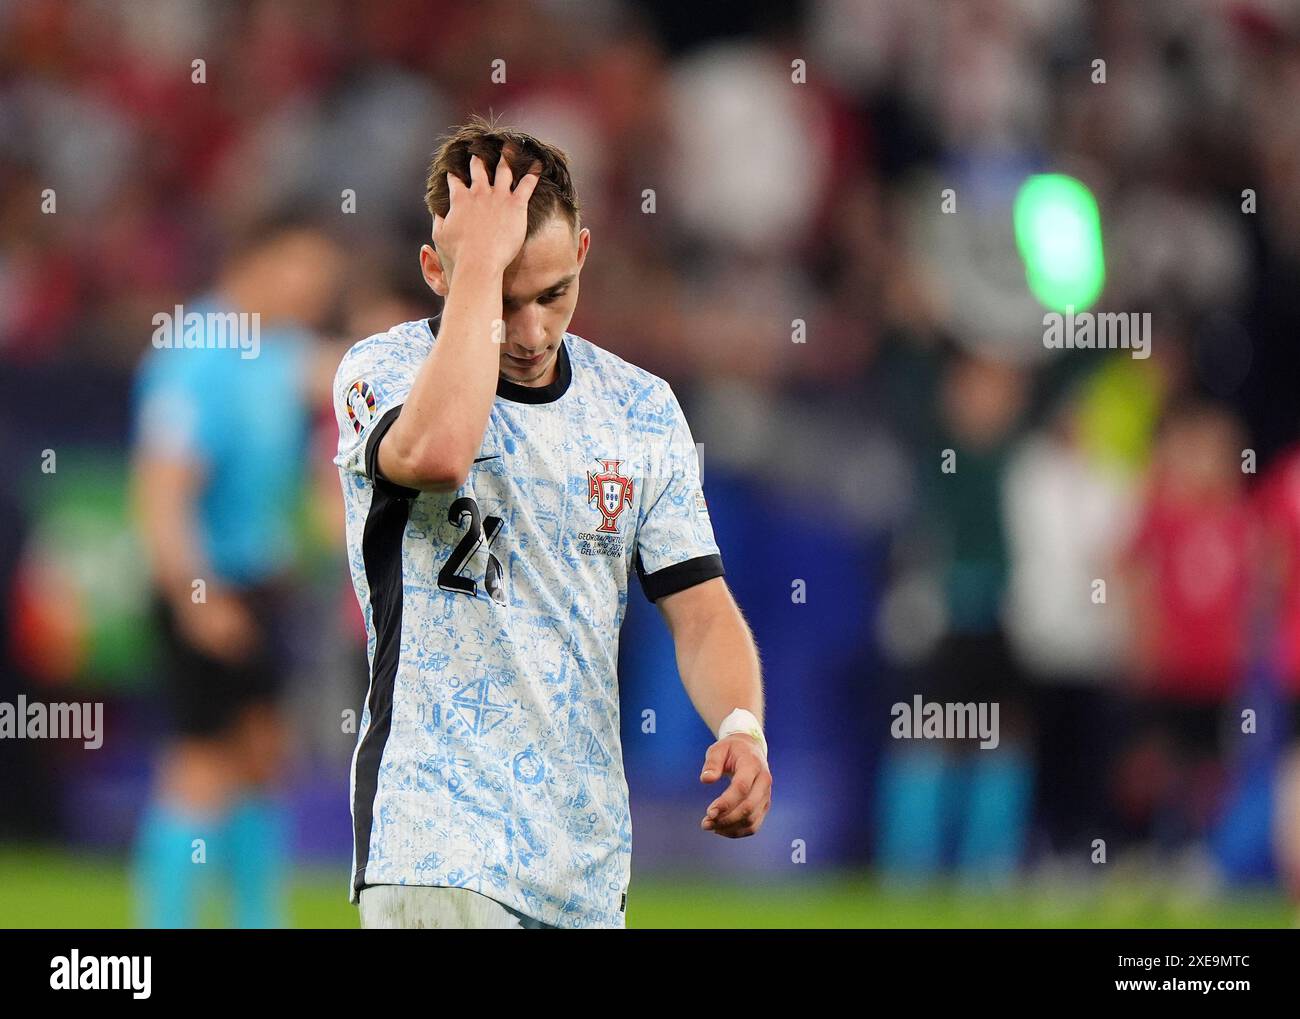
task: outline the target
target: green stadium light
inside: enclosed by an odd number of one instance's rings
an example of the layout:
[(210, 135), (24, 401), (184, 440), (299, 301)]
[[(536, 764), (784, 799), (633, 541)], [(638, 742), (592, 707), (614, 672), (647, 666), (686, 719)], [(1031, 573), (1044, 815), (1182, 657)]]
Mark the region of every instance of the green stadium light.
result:
[(1062, 174), (1044, 174), (1029, 176), (1020, 188), (1014, 203), (1013, 218), (1017, 246), (1025, 266), (1028, 285), (1032, 294), (1046, 308), (1063, 313), (1071, 304), (1076, 312), (1086, 311), (1099, 297), (1105, 281), (1105, 265), (1098, 205), (1091, 191), (1077, 179)]

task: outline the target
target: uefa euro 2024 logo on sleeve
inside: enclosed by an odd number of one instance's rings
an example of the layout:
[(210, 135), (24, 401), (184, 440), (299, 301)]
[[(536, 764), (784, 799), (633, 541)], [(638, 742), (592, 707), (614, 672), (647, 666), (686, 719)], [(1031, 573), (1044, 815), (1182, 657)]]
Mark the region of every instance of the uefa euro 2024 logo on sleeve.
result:
[(597, 532), (618, 534), (617, 518), (634, 500), (634, 481), (618, 472), (623, 461), (614, 459), (600, 459), (603, 469), (600, 473), (588, 472), (588, 503), (595, 502), (603, 520)]
[(376, 407), (376, 396), (374, 391), (367, 381), (357, 380), (349, 389), (346, 399), (346, 409), (349, 420), (355, 432), (359, 434), (370, 424), (373, 419)]

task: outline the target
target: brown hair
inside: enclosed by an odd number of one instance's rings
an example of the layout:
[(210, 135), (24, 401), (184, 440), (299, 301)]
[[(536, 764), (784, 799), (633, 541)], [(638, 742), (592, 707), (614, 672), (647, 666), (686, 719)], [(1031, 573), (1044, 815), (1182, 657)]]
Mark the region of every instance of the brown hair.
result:
[(555, 213), (563, 214), (576, 231), (580, 224), (580, 206), (569, 171), (567, 157), (562, 150), (524, 133), (497, 126), (494, 121), (475, 114), (467, 123), (455, 129), (441, 144), (430, 165), (426, 182), (425, 204), (432, 216), (446, 217), (450, 208), (450, 198), (446, 175), (453, 172), (467, 187), (471, 184), (470, 157), (477, 154), (484, 162), (490, 182), (494, 182), (496, 167), (504, 150), (515, 184), (528, 172), (537, 172), (541, 176), (529, 200), (527, 237), (531, 237)]

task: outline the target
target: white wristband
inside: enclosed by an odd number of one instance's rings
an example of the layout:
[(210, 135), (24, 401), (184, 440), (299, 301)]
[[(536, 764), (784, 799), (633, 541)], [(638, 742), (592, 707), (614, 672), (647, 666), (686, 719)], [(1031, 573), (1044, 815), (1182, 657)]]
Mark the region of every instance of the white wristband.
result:
[(721, 740), (732, 734), (739, 732), (752, 736), (760, 745), (764, 759), (767, 759), (768, 749), (765, 737), (756, 717), (748, 710), (741, 708), (736, 708), (722, 721), (716, 737)]

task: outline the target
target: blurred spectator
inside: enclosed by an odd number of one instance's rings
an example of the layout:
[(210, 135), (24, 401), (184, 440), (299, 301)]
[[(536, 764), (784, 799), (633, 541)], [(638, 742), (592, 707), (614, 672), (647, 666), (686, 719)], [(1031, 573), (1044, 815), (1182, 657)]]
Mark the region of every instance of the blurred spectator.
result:
[(883, 779), (880, 863), (892, 872), (926, 873), (944, 864), (954, 842), (957, 868), (966, 877), (1006, 879), (1020, 863), (1028, 826), (1032, 781), (1023, 677), (1010, 652), (1001, 619), (1009, 569), (1001, 493), (1008, 452), (1026, 403), (1026, 381), (1021, 371), (998, 362), (960, 354), (947, 369), (939, 392), (945, 436), (930, 468), (923, 472), (927, 511), (937, 542), (945, 580), (947, 633), (939, 643), (925, 685), (926, 700), (946, 704), (974, 703), (998, 707), (998, 743), (989, 749), (948, 739), (920, 746), (903, 745), (887, 754)]
[(1146, 760), (1149, 766), (1131, 765), (1124, 791), (1131, 809), (1148, 814), (1153, 834), (1162, 846), (1180, 846), (1205, 835), (1217, 815), (1224, 781), (1224, 755), (1232, 749), (1224, 740), (1228, 700), (1241, 686), (1249, 652), (1249, 588), (1254, 535), (1242, 474), (1243, 437), (1236, 419), (1213, 405), (1190, 403), (1173, 410), (1160, 430), (1149, 488), (1127, 559), (1134, 681), (1144, 717), (1142, 746), (1131, 760)]
[(1283, 884), (1295, 902), (1300, 903), (1300, 448), (1291, 447), (1262, 479), (1256, 498), (1264, 534), (1260, 559), (1261, 605), (1265, 633), (1270, 635), (1263, 650), (1267, 674), (1279, 686), (1271, 703), (1275, 708), (1264, 720), (1276, 745), (1283, 748), (1275, 785), (1272, 847)]
[(1135, 510), (1133, 486), (1124, 472), (1089, 455), (1081, 443), (1078, 396), (1072, 394), (1044, 425), (1018, 447), (1008, 467), (1003, 499), (1012, 563), (1006, 618), (1017, 660), (1033, 685), (1037, 783), (1036, 811), (1051, 851), (1084, 862), (1094, 838), (1107, 836), (1114, 790), (1113, 753), (1123, 720), (1118, 690), (1125, 665), (1120, 605), (1115, 604), (1114, 550), (1126, 545)]

